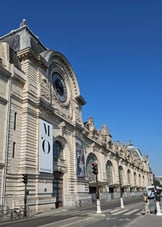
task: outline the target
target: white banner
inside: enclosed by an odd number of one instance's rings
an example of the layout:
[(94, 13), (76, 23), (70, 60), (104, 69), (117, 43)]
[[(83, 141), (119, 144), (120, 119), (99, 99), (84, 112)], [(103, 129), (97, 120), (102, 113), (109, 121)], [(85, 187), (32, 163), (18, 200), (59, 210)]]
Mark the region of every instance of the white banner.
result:
[(45, 121), (40, 119), (39, 122), (39, 158), (39, 172), (53, 173), (53, 125)]

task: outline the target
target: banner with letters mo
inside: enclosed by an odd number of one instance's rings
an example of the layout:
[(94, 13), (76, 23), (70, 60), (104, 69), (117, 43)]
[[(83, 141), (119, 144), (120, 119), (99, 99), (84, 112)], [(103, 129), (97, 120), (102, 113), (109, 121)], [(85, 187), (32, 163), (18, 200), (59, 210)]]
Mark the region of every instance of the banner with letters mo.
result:
[(53, 173), (53, 125), (41, 119), (39, 119), (39, 172), (52, 173)]

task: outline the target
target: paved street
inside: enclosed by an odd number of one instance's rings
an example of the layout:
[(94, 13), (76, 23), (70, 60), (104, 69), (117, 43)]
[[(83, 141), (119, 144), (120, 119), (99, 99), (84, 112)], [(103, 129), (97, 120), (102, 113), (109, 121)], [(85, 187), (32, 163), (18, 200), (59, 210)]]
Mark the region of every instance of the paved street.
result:
[[(120, 207), (119, 201), (112, 201), (108, 204), (102, 205), (102, 214), (96, 214), (96, 206), (84, 208), (68, 209), (63, 208), (54, 210), (50, 212), (46, 213), (39, 214), (33, 217), (25, 219), (21, 219), (16, 221), (1, 223), (0, 226), (9, 227), (56, 227), (97, 227), (99, 226), (104, 227), (108, 226), (115, 227), (153, 227), (151, 226), (158, 227), (162, 227), (162, 217), (158, 217), (154, 214), (147, 215), (143, 215), (143, 208), (144, 204), (141, 198), (138, 199), (132, 198), (132, 200), (127, 200), (125, 203), (125, 208)], [(150, 203), (150, 206), (153, 210), (154, 202), (153, 199)], [(152, 225), (148, 224), (152, 223)]]

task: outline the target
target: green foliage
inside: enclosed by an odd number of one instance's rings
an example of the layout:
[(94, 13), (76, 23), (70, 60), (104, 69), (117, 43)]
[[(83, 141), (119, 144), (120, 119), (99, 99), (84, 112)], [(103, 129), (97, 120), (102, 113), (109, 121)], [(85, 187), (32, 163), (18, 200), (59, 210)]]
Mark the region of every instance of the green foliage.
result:
[(162, 186), (159, 181), (155, 179), (155, 185), (161, 187), (162, 187)]

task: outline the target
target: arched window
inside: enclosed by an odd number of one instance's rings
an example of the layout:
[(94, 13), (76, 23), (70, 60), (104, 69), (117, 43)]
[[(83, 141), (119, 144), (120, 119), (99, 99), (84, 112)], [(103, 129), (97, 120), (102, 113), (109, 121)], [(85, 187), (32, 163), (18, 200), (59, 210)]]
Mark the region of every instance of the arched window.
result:
[(131, 185), (131, 173), (129, 169), (128, 170), (127, 172), (128, 184)]
[(53, 147), (53, 158), (56, 159), (62, 159), (63, 157), (63, 149), (60, 143), (61, 142), (55, 141)]
[(139, 186), (141, 186), (141, 175), (139, 173)]
[(108, 161), (106, 166), (106, 170), (107, 180), (109, 185), (113, 183), (113, 179), (112, 168), (112, 163), (109, 161)]
[(122, 186), (123, 184), (123, 170), (122, 166), (119, 166), (119, 173), (121, 184)]
[(89, 154), (88, 158), (87, 159), (86, 166), (86, 170), (87, 176), (89, 181), (94, 181), (92, 182), (96, 181), (96, 177), (95, 174), (92, 173), (92, 163), (97, 162), (97, 160), (96, 156), (92, 155), (94, 154)]
[(134, 172), (134, 173), (134, 184), (136, 187), (137, 180), (136, 177), (137, 179), (136, 172)]

